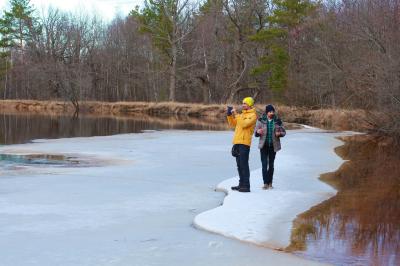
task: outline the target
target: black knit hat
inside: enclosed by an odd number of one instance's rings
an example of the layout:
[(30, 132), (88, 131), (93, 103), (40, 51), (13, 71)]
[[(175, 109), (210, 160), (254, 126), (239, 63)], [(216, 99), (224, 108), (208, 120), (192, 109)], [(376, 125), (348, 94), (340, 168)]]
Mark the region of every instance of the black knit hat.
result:
[(275, 112), (275, 107), (274, 109), (273, 105), (267, 105), (265, 109), (266, 113), (270, 112), (271, 111)]

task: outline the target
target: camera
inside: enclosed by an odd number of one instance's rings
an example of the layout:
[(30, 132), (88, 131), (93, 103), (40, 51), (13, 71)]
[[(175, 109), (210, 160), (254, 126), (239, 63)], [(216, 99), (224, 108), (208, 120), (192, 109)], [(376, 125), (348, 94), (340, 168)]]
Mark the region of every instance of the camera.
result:
[(231, 106), (227, 106), (227, 113), (228, 117), (229, 115), (233, 115), (232, 114), (233, 107)]

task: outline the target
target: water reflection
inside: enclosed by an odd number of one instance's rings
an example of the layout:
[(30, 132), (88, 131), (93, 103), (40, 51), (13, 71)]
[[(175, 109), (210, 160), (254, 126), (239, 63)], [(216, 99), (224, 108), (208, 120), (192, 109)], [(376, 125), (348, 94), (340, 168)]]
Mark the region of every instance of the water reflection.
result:
[(400, 265), (400, 150), (398, 145), (388, 139), (370, 139), (364, 136), (357, 136), (344, 139), (347, 143), (337, 149), (337, 153), (350, 162), (345, 162), (338, 171), (324, 175), (322, 179), (336, 187), (339, 191), (336, 196), (316, 206), (307, 212), (300, 215), (295, 221), (292, 236), (292, 242), (288, 249), (309, 258), (315, 258), (338, 265)]
[(111, 117), (83, 116), (77, 117), (23, 114), (2, 114), (0, 117), (0, 144), (8, 144), (25, 143), (33, 139), (44, 138), (88, 137), (89, 136), (100, 136), (127, 133), (137, 133), (146, 130), (175, 129), (202, 130), (226, 130), (226, 125), (225, 121), (211, 121), (203, 119), (190, 119), (186, 117), (153, 117), (142, 115), (135, 117)]

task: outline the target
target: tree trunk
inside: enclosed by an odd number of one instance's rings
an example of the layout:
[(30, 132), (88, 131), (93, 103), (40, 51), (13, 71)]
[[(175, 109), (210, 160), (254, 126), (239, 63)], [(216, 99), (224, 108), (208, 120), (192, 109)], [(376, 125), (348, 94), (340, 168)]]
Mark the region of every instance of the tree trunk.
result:
[(75, 109), (74, 115), (77, 115), (78, 117), (80, 109), (79, 102), (75, 97), (71, 97), (70, 100), (73, 105)]
[(176, 99), (176, 68), (177, 50), (176, 43), (173, 43), (171, 49), (172, 47), (172, 55), (170, 67), (170, 74), (169, 93), (169, 101), (175, 101)]
[(8, 75), (8, 66), (7, 57), (5, 57), (5, 75), (4, 90), (4, 94), (3, 96), (4, 100), (6, 99), (7, 95), (7, 91)]
[(208, 104), (210, 101), (210, 82), (208, 80), (204, 80), (204, 82), (202, 79), (201, 85), (202, 89), (203, 101), (204, 104)]
[(201, 81), (202, 94), (203, 98), (203, 103), (208, 104), (210, 101), (211, 95), (210, 84), (210, 80), (208, 72), (209, 72), (209, 68), (207, 58), (206, 50), (205, 46), (204, 33), (204, 29), (203, 32), (202, 38), (203, 44), (203, 49), (204, 69), (204, 75), (203, 77), (199, 77)]
[(195, 77), (200, 80), (201, 87), (202, 93), (202, 103), (207, 104), (210, 102), (210, 82), (208, 76), (209, 75), (203, 75)]
[(226, 103), (233, 103), (235, 95), (240, 91), (248, 88), (242, 88), (240, 85), (241, 82), (247, 70), (247, 62), (243, 60), (242, 61), (242, 67), (243, 67), (241, 72), (238, 76), (236, 80), (230, 85), (229, 86), (227, 90), (229, 93), (227, 98)]

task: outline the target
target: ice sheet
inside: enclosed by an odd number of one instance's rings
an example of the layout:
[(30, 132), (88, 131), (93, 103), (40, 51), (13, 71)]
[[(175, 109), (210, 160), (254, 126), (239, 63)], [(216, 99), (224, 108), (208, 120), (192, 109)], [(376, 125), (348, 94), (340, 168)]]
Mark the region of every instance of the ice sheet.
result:
[[(192, 225), (195, 216), (220, 204), (226, 195), (214, 192), (215, 184), (235, 175), (236, 169), (234, 160), (230, 155), (232, 132), (180, 131), (163, 131), (102, 137), (38, 140), (33, 143), (0, 147), (0, 153), (24, 154), (37, 153), (66, 154), (107, 163), (101, 166), (81, 168), (27, 167), (23, 171), (7, 172), (0, 175), (0, 265), (196, 265), (312, 265), (317, 264), (291, 255), (232, 240), (218, 235), (195, 229)], [(330, 149), (339, 142), (333, 141), (331, 135), (290, 132), (283, 145), (284, 149), (277, 160), (283, 162), (283, 156), (295, 158), (297, 162), (314, 164), (314, 160), (308, 162), (299, 155), (306, 152), (289, 148), (299, 141), (315, 140), (315, 145), (327, 141), (331, 144), (320, 149)], [(301, 175), (285, 187), (292, 187), (293, 192), (282, 190), (284, 169), (279, 164), (276, 175), (276, 190), (271, 193), (303, 193), (310, 189), (310, 185), (295, 185), (315, 178)], [(260, 168), (258, 151), (253, 148), (250, 163), (251, 169)], [(249, 198), (266, 195), (257, 190), (256, 180), (253, 180), (254, 193), (246, 194)], [(206, 213), (196, 219), (202, 218), (206, 225), (212, 225), (213, 218)], [(265, 228), (274, 222), (263, 214)], [(247, 229), (261, 227), (262, 223), (258, 218), (258, 224), (248, 224)], [(316, 194), (322, 185), (310, 181)], [(279, 212), (289, 204), (285, 202), (275, 208)], [(224, 209), (228, 201), (236, 198), (227, 196)], [(286, 174), (294, 176), (288, 167)], [(285, 217), (277, 213), (277, 219)], [(225, 181), (225, 186), (234, 181)], [(326, 186), (325, 191), (333, 192)], [(240, 227), (231, 229), (240, 231)]]
[(216, 208), (197, 215), (194, 221), (196, 227), (232, 238), (268, 247), (282, 249), (289, 245), (292, 223), (296, 216), (335, 194), (335, 190), (318, 179), (320, 174), (336, 170), (344, 161), (334, 153), (334, 147), (342, 144), (335, 136), (352, 134), (348, 132), (333, 134), (309, 127), (304, 130), (290, 131), (282, 141), (282, 150), (278, 152), (275, 160), (274, 189), (270, 190), (262, 190), (262, 171), (258, 169), (251, 172), (251, 193), (243, 193), (232, 191), (229, 187), (238, 185), (238, 176), (219, 183), (216, 190), (224, 191), (227, 195), (222, 205)]

